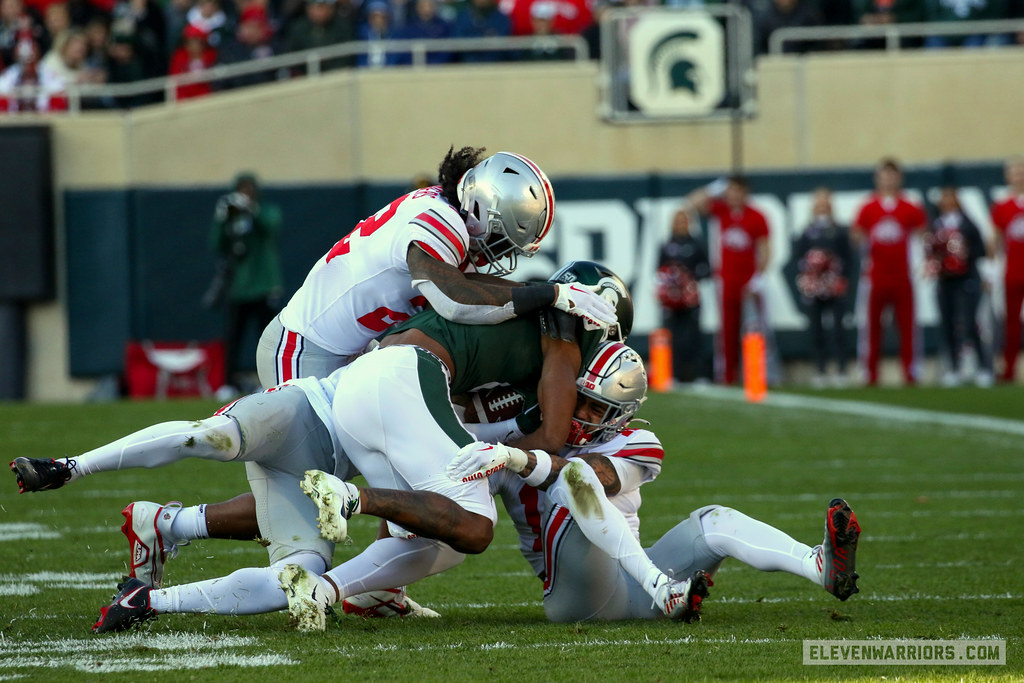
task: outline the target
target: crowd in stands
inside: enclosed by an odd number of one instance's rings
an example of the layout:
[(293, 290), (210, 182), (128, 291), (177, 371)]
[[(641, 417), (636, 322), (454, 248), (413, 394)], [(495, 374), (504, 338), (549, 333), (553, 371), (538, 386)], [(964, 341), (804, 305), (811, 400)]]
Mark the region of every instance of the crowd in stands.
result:
[[(595, 58), (599, 53), (597, 21), (606, 7), (656, 5), (658, 0), (0, 0), (0, 110), (60, 109), (67, 104), (61, 95), (71, 83), (128, 83), (147, 78), (200, 71), (216, 64), (231, 64), (285, 53), (361, 40), (373, 43), (385, 40), (509, 36), (537, 36), (529, 50), (495, 52), (430, 52), (428, 63), (569, 59), (573, 54), (547, 36), (561, 34), (582, 34)], [(928, 21), (947, 21), (1024, 17), (1024, 0), (738, 0), (749, 8), (754, 19), (755, 53), (765, 53), (771, 32), (783, 27)], [(411, 55), (386, 50), (383, 45), (353, 57), (341, 57), (325, 65), (326, 69), (351, 66), (378, 67), (410, 63)], [(289, 76), (295, 72), (246, 75), (224, 83), (181, 84), (177, 97), (197, 97), (219, 88), (236, 87)], [(924, 40), (925, 47), (1024, 42), (1024, 35), (935, 37)], [(89, 107), (130, 107), (163, 97), (158, 95), (86, 102)], [(20, 100), (9, 96), (14, 86), (37, 85), (48, 95)], [(670, 6), (702, 6), (705, 0), (664, 0)], [(852, 47), (873, 47), (869, 41)]]

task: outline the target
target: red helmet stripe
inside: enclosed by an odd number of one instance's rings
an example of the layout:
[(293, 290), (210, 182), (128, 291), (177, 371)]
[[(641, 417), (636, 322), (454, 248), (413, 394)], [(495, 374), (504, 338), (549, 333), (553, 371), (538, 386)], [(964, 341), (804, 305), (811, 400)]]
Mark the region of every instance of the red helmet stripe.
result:
[(529, 166), (536, 174), (540, 180), (545, 194), (545, 199), (547, 207), (545, 224), (538, 234), (537, 241), (543, 239), (549, 231), (553, 221), (554, 207), (555, 203), (553, 189), (549, 181), (544, 173), (536, 164), (526, 157), (519, 154), (509, 152), (506, 153), (519, 159)]
[(593, 361), (588, 369), (588, 379), (595, 380), (602, 376), (604, 368), (608, 365), (612, 358), (626, 348), (623, 344), (617, 343), (612, 343)]

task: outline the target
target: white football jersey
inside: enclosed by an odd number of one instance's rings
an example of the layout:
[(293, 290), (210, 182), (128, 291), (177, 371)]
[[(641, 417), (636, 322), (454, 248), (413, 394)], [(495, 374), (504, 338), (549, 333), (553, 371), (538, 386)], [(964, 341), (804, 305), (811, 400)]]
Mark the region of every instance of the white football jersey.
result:
[(457, 210), (441, 197), (441, 187), (434, 186), (409, 193), (393, 201), (372, 216), (361, 222), (316, 263), (280, 315), (282, 325), (328, 351), (345, 357), (362, 351), (368, 342), (392, 325), (422, 310), (427, 300), (413, 287), (407, 261), (407, 252), (411, 243), (416, 242), (432, 257), (467, 271), (469, 237), (465, 224)]
[[(618, 473), (621, 484), (620, 493), (608, 498), (610, 502), (622, 512), (635, 536), (639, 539), (639, 521), (638, 512), (642, 502), (639, 488), (645, 483), (653, 480), (660, 474), (664, 452), (659, 440), (652, 432), (642, 429), (625, 429), (610, 441), (562, 450), (561, 457), (570, 458), (589, 453), (595, 453), (606, 456)], [(545, 569), (542, 542), (542, 512), (547, 509), (546, 492), (527, 485), (522, 477), (506, 469), (489, 477), (491, 493), (500, 496), (520, 538), (520, 550), (538, 575)]]

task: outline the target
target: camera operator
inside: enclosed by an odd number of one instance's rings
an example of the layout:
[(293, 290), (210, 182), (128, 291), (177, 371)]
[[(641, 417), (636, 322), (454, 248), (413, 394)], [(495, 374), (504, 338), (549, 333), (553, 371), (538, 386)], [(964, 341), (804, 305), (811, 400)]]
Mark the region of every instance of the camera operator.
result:
[(245, 335), (250, 333), (256, 339), (278, 311), (283, 288), (277, 243), (281, 224), (281, 214), (278, 207), (261, 201), (258, 180), (252, 173), (243, 173), (236, 178), (233, 191), (219, 198), (216, 205), (210, 240), (211, 249), (218, 255), (217, 271), (204, 298), (204, 305), (211, 307), (223, 304), (225, 311), (225, 385), (218, 393), (222, 399), (249, 388), (239, 375), (239, 370), (253, 369), (238, 363)]

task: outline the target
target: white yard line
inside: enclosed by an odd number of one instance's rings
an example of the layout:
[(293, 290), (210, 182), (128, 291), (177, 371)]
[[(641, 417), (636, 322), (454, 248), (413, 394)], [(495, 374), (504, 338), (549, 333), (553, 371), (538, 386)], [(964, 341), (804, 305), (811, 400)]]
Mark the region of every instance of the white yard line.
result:
[[(1024, 436), (1024, 421), (976, 415), (943, 412), (885, 404), (774, 392), (770, 392), (759, 405), (782, 408), (807, 410), (871, 418), (878, 421), (922, 424), (971, 429)], [(680, 389), (679, 393), (733, 402), (747, 402), (742, 389), (709, 385)]]

